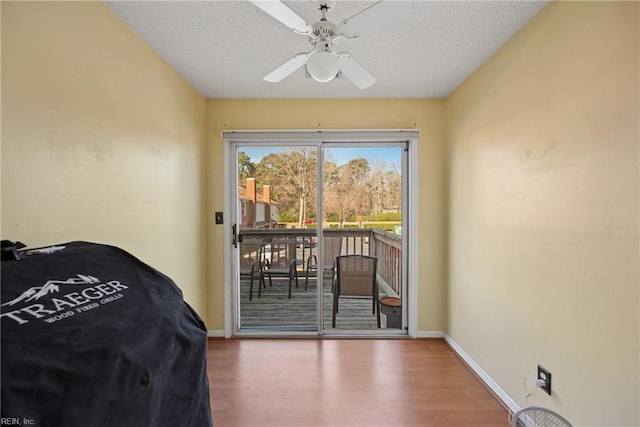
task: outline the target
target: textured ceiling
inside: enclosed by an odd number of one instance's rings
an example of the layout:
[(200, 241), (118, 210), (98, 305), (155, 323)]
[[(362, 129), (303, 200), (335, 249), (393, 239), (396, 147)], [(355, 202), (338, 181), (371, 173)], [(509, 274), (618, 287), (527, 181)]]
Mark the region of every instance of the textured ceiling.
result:
[[(360, 90), (344, 76), (327, 83), (319, 83), (307, 77), (303, 67), (279, 83), (267, 83), (261, 78), (299, 52), (308, 52), (312, 48), (305, 36), (298, 35), (247, 1), (105, 1), (106, 5), (148, 43), (154, 51), (207, 98), (444, 98), (494, 53), (547, 3), (540, 1), (415, 1), (412, 16), (352, 40), (339, 40), (335, 50), (350, 53), (378, 79), (370, 89)], [(336, 24), (376, 2), (369, 1), (338, 1), (328, 1), (331, 8), (327, 18)], [(311, 24), (319, 19), (319, 1), (285, 1), (288, 6)]]

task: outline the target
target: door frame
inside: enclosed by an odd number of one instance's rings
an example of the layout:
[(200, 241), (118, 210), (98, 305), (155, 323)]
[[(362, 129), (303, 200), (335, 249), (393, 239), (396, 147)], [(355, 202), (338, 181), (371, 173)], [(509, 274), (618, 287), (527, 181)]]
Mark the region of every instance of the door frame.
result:
[[(223, 148), (224, 200), (223, 213), (226, 218), (232, 219), (235, 190), (233, 186), (237, 184), (237, 165), (229, 160), (233, 154), (231, 148), (234, 143), (261, 143), (267, 145), (284, 145), (298, 143), (324, 142), (331, 143), (373, 143), (406, 142), (408, 148), (406, 205), (408, 210), (403, 216), (408, 229), (403, 231), (407, 238), (403, 240), (403, 252), (407, 254), (404, 269), (407, 273), (404, 285), (408, 303), (402, 308), (402, 320), (407, 329), (407, 335), (412, 337), (417, 335), (418, 304), (419, 294), (417, 271), (418, 260), (417, 255), (418, 215), (418, 169), (417, 165), (419, 140), (419, 131), (410, 129), (406, 130), (316, 130), (281, 130), (277, 131), (261, 130), (231, 130), (222, 132)], [(239, 333), (234, 315), (236, 311), (235, 284), (234, 280), (235, 276), (232, 246), (232, 225), (236, 218), (225, 225), (224, 240), (224, 298), (225, 302), (224, 325), (224, 333), (227, 338), (234, 336), (263, 335), (253, 333), (247, 334)], [(324, 336), (324, 334), (316, 333), (288, 331), (284, 336)], [(372, 336), (381, 335), (375, 331), (363, 331), (358, 336)], [(269, 336), (281, 335), (274, 333), (268, 333)]]

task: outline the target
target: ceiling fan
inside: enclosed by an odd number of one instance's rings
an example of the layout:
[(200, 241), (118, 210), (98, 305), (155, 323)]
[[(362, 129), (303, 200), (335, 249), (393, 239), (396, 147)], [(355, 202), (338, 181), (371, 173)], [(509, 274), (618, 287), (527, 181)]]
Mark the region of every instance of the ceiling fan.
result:
[(285, 25), (290, 28), (296, 33), (307, 37), (313, 47), (309, 52), (299, 53), (263, 77), (265, 81), (273, 83), (279, 82), (300, 68), (305, 65), (307, 74), (318, 82), (327, 82), (332, 80), (340, 73), (345, 74), (359, 89), (366, 89), (375, 83), (376, 79), (371, 73), (348, 53), (344, 52), (340, 53), (336, 52), (335, 45), (341, 38), (354, 39), (369, 31), (379, 29), (392, 22), (410, 15), (413, 5), (413, 1), (401, 1), (381, 0), (351, 17), (342, 21), (337, 25), (327, 20), (326, 16), (330, 6), (326, 3), (321, 3), (319, 8), (321, 15), (320, 20), (310, 25), (301, 17), (279, 0), (250, 0), (254, 5)]

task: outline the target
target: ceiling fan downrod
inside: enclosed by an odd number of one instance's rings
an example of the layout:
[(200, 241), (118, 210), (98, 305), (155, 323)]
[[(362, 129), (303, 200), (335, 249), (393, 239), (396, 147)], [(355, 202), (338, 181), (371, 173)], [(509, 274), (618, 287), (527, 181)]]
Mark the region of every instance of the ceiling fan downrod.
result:
[(329, 4), (323, 3), (325, 4), (320, 4), (320, 6), (319, 10), (321, 13), (321, 21), (326, 21), (326, 15), (330, 8), (331, 7), (327, 5)]

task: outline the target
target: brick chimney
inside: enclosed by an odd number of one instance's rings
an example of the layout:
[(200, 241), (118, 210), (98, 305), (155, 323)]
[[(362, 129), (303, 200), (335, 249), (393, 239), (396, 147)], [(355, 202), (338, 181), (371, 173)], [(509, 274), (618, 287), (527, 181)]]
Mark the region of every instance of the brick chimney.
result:
[(254, 204), (256, 203), (256, 187), (255, 178), (247, 178), (246, 181), (246, 187), (247, 195)]
[(267, 205), (270, 205), (271, 203), (270, 190), (270, 185), (265, 185), (263, 186), (262, 195), (264, 200)]
[(270, 185), (263, 185), (262, 194), (263, 199), (265, 203), (265, 219), (267, 222), (267, 227), (270, 228), (272, 227), (271, 220), (271, 202), (270, 189)]
[(247, 207), (247, 226), (250, 228), (255, 228), (256, 224), (256, 205), (257, 199), (255, 178), (247, 178), (245, 186), (246, 186), (246, 196), (251, 200)]

